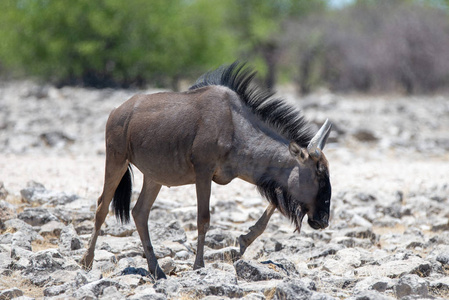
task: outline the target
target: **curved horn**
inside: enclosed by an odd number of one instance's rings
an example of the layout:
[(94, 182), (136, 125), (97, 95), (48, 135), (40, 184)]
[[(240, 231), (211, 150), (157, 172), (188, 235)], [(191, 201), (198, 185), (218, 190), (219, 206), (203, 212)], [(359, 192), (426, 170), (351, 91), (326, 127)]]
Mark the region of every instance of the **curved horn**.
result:
[[(320, 129), (315, 135), (310, 142), (307, 148), (309, 155), (316, 158), (320, 158), (321, 152), (324, 148), (327, 139), (330, 133), (332, 125), (328, 119), (327, 118), (325, 122)], [(317, 150), (319, 149), (320, 151)]]

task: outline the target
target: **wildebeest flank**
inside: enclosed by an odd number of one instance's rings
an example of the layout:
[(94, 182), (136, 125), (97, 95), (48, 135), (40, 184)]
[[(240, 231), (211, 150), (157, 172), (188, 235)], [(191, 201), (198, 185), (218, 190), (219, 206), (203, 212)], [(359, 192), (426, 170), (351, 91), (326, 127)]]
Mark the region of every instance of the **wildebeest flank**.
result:
[(210, 224), (209, 204), (212, 181), (225, 185), (236, 177), (255, 184), (269, 202), (269, 206), (248, 234), (239, 237), (241, 254), (263, 231), (276, 208), (292, 221), (299, 232), (303, 218), (307, 213), (310, 226), (316, 229), (328, 227), (331, 190), (327, 160), (322, 152), (331, 127), (328, 120), (315, 135), (299, 110), (281, 99), (275, 98), (273, 94), (251, 84), (256, 72), (237, 62), (203, 75), (188, 91), (179, 93), (167, 92), (148, 95), (136, 95), (111, 112), (106, 127), (106, 163), (103, 193), (98, 199), (94, 230), (87, 250), (81, 262), (88, 269), (92, 265), (96, 241), (112, 200), (116, 214), (122, 221), (128, 221), (131, 195), (131, 164), (137, 167), (144, 175), (143, 187), (132, 213), (147, 259), (149, 270), (157, 279), (166, 277), (159, 266), (151, 244), (148, 226), (149, 213), (162, 185), (173, 186), (196, 184), (197, 204), (198, 242), (194, 270), (204, 266), (204, 248), (205, 236)]

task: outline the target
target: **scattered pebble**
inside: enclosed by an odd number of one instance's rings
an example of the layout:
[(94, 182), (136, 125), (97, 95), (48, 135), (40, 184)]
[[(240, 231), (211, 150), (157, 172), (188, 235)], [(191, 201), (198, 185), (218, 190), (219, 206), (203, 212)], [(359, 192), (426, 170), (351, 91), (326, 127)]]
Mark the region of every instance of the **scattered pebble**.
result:
[[(332, 110), (320, 111), (320, 105), (306, 105), (305, 115), (318, 124), (327, 116), (337, 126), (325, 151), (330, 164), (333, 187), (330, 227), (321, 231), (313, 230), (304, 222), (301, 234), (293, 233), (292, 224), (278, 213), (274, 214), (265, 231), (241, 257), (238, 246), (238, 237), (252, 227), (265, 209), (266, 201), (261, 199), (253, 186), (237, 180), (226, 186), (213, 185), (210, 229), (206, 237), (205, 268), (193, 270), (197, 240), (195, 191), (193, 186), (162, 190), (150, 214), (149, 226), (155, 252), (161, 267), (169, 278), (155, 282), (148, 272), (147, 262), (134, 223), (122, 224), (111, 213), (107, 218), (98, 241), (92, 271), (86, 272), (77, 263), (84, 253), (93, 227), (93, 219), (103, 175), (104, 145), (104, 125), (110, 110), (131, 96), (135, 91), (92, 90), (68, 87), (38, 96), (31, 92), (38, 86), (30, 82), (4, 83), (0, 95), (2, 129), (0, 140), (0, 299), (202, 299), (396, 299), (445, 299), (449, 297), (449, 204), (449, 175), (442, 165), (447, 164), (448, 143), (443, 143), (449, 127), (449, 113), (446, 97), (416, 99), (400, 98), (371, 101), (332, 95), (318, 96), (308, 103), (320, 103), (320, 97), (332, 97)], [(141, 179), (137, 173), (133, 201), (137, 196)], [(438, 115), (438, 123), (428, 122)], [(405, 105), (407, 110), (393, 109)]]

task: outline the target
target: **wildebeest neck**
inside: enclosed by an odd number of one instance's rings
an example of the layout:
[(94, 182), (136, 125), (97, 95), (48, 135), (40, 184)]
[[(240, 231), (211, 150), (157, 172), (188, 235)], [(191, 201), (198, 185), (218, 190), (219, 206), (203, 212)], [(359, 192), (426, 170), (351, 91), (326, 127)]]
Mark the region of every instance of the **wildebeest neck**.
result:
[(296, 163), (295, 159), (291, 156), (288, 150), (288, 146), (289, 142), (256, 117), (248, 115), (237, 115), (233, 114), (233, 119), (235, 131), (234, 134), (234, 147), (229, 158), (233, 163), (237, 171), (237, 176), (244, 180), (257, 185), (262, 177), (276, 178), (277, 181), (287, 183), (288, 177), (292, 169)]
[[(302, 210), (297, 201), (293, 201), (292, 195), (288, 192), (288, 182), (293, 170), (298, 170), (299, 164), (296, 158), (291, 155), (288, 148), (290, 142), (265, 123), (258, 119), (244, 114), (233, 115), (234, 123), (236, 122), (240, 125), (235, 129), (234, 140), (238, 146), (230, 156), (236, 155), (230, 160), (235, 160), (234, 164), (237, 169), (238, 177), (256, 185), (260, 193), (282, 213), (298, 226), (297, 214)], [(242, 117), (242, 121), (238, 119)]]

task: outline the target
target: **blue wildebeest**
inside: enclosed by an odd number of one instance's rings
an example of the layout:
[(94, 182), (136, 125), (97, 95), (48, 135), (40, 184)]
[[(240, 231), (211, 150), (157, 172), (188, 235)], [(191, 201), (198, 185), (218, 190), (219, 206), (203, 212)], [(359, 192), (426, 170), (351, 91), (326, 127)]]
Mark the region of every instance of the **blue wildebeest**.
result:
[(129, 221), (131, 190), (131, 163), (144, 174), (143, 187), (132, 213), (145, 253), (150, 273), (158, 279), (166, 277), (158, 264), (150, 239), (148, 227), (149, 213), (162, 185), (173, 186), (196, 184), (198, 241), (194, 270), (204, 266), (203, 253), (206, 233), (209, 227), (210, 217), (209, 205), (212, 181), (224, 185), (237, 177), (256, 185), (263, 196), (268, 199), (269, 205), (261, 217), (247, 234), (239, 236), (240, 254), (264, 231), (271, 216), (276, 209), (289, 218), (299, 232), (303, 218), (307, 213), (309, 225), (316, 230), (328, 227), (331, 192), (327, 159), (322, 152), (332, 125), (327, 121), (315, 135), (300, 110), (251, 83), (256, 73), (241, 63), (237, 62), (203, 75), (188, 91), (179, 93), (167, 92), (145, 95), (136, 95), (111, 112), (106, 127), (106, 161), (103, 193), (98, 199), (94, 229), (87, 251), (81, 261), (82, 266), (91, 268), (97, 238), (112, 201), (116, 215), (123, 221)]

